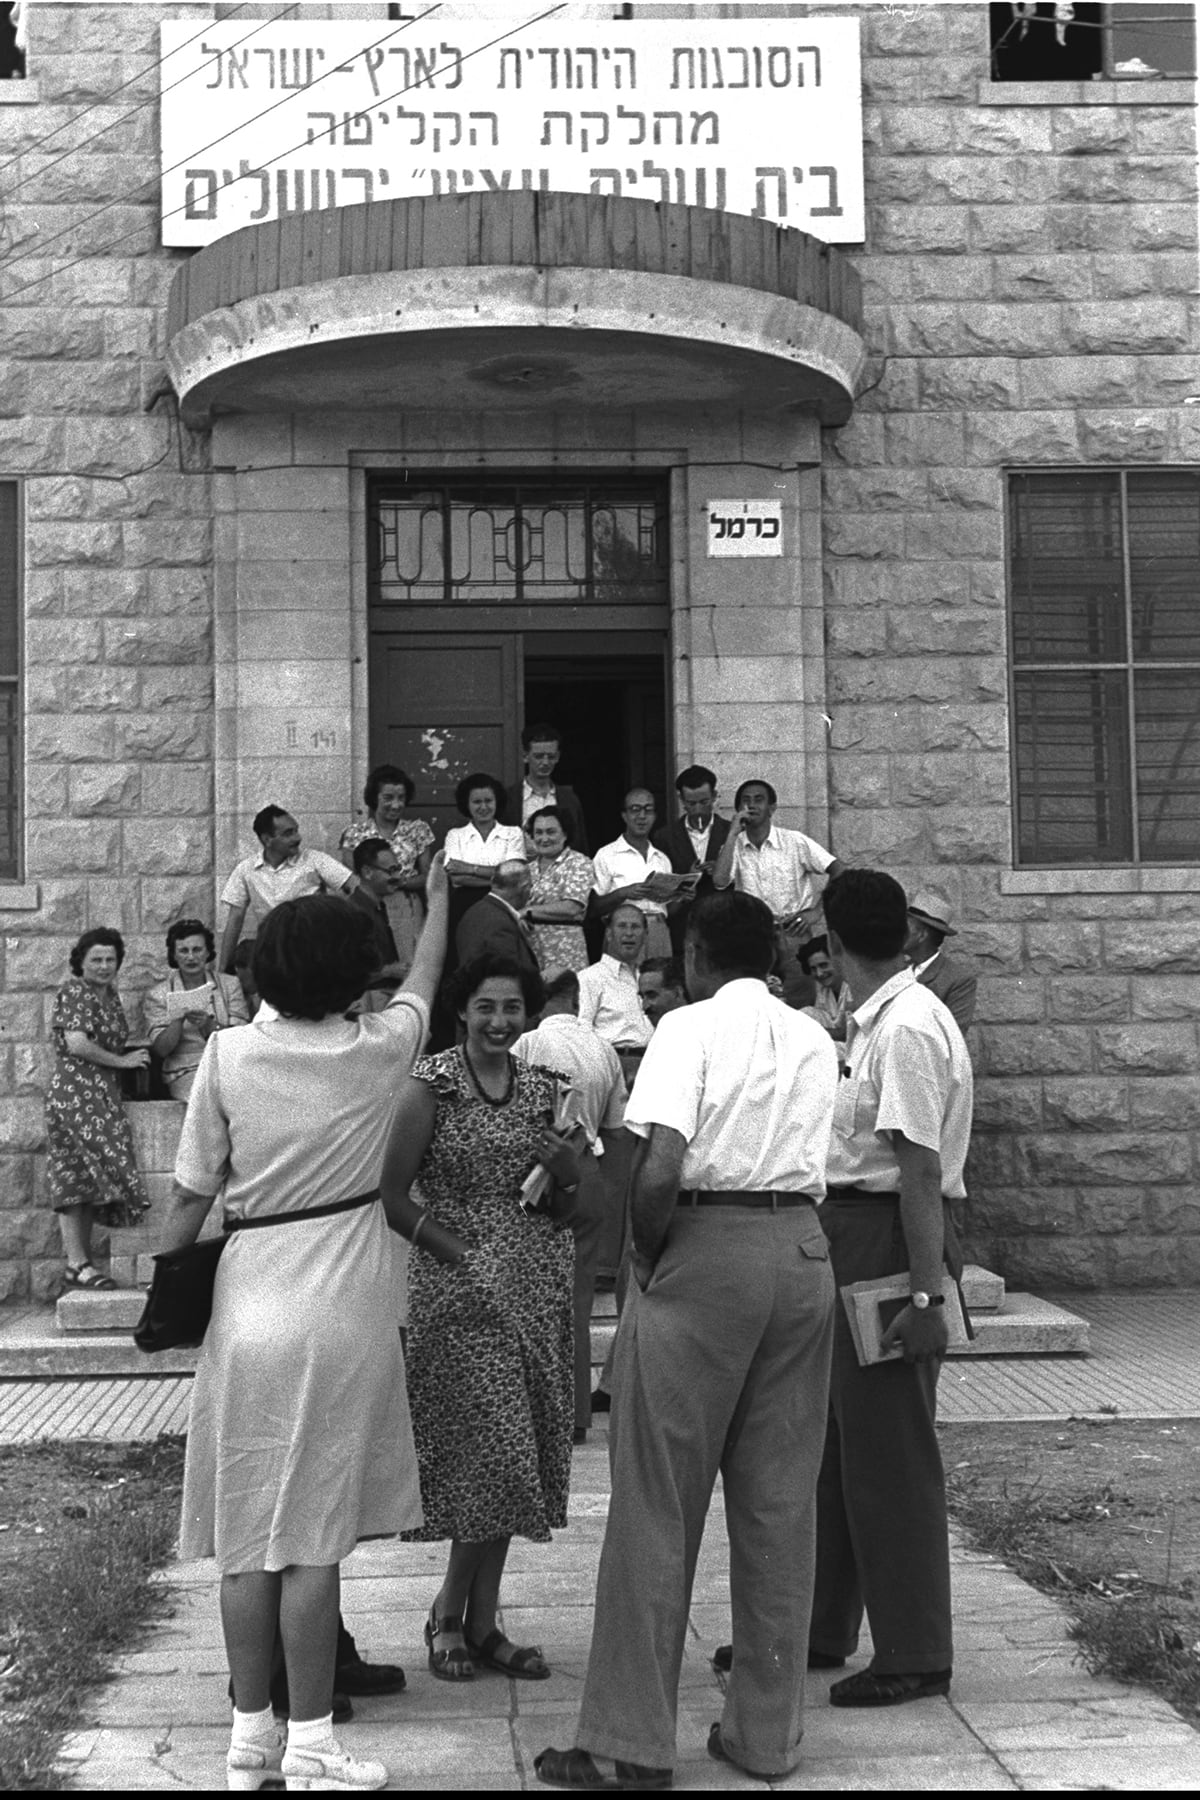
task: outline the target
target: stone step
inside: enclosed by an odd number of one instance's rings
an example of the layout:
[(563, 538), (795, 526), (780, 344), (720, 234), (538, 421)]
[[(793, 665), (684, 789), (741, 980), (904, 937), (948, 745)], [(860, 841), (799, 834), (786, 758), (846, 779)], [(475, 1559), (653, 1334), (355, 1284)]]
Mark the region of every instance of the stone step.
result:
[(130, 1331), (137, 1325), (144, 1307), (146, 1295), (140, 1288), (129, 1287), (112, 1290), (70, 1290), (58, 1299), (55, 1310), (56, 1324), (59, 1331), (66, 1333), (82, 1333)]
[[(1088, 1321), (1052, 1303), (1030, 1295), (1008, 1293), (999, 1311), (970, 1308), (976, 1336), (972, 1343), (949, 1352), (953, 1356), (1079, 1354), (1090, 1352)], [(617, 1325), (614, 1306), (611, 1314), (593, 1312), (591, 1328), (591, 1365), (602, 1366)]]
[(1000, 1311), (1004, 1305), (1006, 1292), (1004, 1278), (977, 1265), (967, 1263), (963, 1270), (961, 1285), (967, 1306), (973, 1317), (977, 1313)]

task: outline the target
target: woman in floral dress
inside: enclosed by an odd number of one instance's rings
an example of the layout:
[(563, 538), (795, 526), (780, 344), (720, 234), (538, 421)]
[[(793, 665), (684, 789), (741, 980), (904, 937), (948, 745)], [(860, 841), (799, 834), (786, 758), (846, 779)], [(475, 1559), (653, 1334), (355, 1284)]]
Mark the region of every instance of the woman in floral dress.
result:
[[(425, 1522), (415, 1538), (452, 1540), (447, 1571), (425, 1627), (430, 1672), (443, 1681), (470, 1678), (478, 1665), (526, 1679), (544, 1679), (550, 1673), (539, 1649), (512, 1644), (496, 1625), (500, 1585), (512, 1534), (543, 1542), (566, 1523), (573, 1426), (573, 1239), (563, 1222), (580, 1177), (580, 1162), (569, 1138), (551, 1129), (560, 1078), (545, 1068), (518, 1062), (509, 1051), (542, 1001), (538, 977), (508, 958), (482, 955), (461, 968), (453, 996), (467, 1035), (462, 1045), (419, 1060), (401, 1093), (382, 1178), (385, 1199), (414, 1187), (430, 1218), (468, 1246), (462, 1266), (441, 1268), (423, 1257), (412, 1259), (407, 1369)], [(527, 1214), (518, 1203), (522, 1182), (538, 1162), (552, 1174), (548, 1212)]]
[(117, 1284), (97, 1270), (90, 1259), (93, 1223), (119, 1227), (136, 1224), (150, 1205), (136, 1163), (131, 1132), (121, 1098), (117, 1071), (146, 1067), (150, 1058), (145, 1048), (127, 1052), (128, 1024), (114, 984), (126, 950), (117, 930), (100, 927), (83, 934), (70, 952), (71, 975), (58, 991), (52, 1017), (52, 1037), (57, 1058), (46, 1101), (49, 1200), (58, 1217), (66, 1261), (65, 1281), (69, 1287), (113, 1289)]
[(582, 924), (594, 880), (594, 865), (589, 858), (570, 848), (570, 822), (562, 809), (552, 804), (533, 814), (525, 827), (535, 849), (532, 892), (526, 916), (534, 926), (535, 943), (544, 980), (567, 970), (578, 971), (590, 964)]
[(416, 792), (411, 778), (397, 765), (382, 764), (371, 770), (362, 793), (368, 817), (349, 826), (342, 834), (339, 847), (346, 867), (353, 868), (352, 851), (362, 842), (378, 837), (392, 849), (398, 862), (398, 889), (387, 898), (389, 920), (396, 942), (401, 970), (408, 971), (424, 919), (424, 895), (434, 840), (430, 826), (422, 819), (403, 817)]

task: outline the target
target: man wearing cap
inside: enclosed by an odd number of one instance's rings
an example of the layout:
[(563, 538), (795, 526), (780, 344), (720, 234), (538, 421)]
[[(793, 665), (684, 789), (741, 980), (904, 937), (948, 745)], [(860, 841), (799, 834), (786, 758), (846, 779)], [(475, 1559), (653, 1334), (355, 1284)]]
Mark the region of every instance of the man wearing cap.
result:
[(716, 1476), (724, 1486), (735, 1654), (722, 1717), (709, 1731), (708, 1754), (764, 1781), (785, 1777), (799, 1760), (813, 1563), (814, 1488), (824, 1435), (826, 1382), (835, 1297), (817, 1208), (838, 1080), (836, 1056), (827, 1033), (771, 996), (765, 979), (774, 955), (774, 922), (764, 902), (734, 891), (701, 899), (690, 909), (685, 952), (690, 1004), (662, 1018), (647, 1049), (626, 1114), (626, 1127), (642, 1140), (634, 1177), (632, 1282), (618, 1334), (611, 1433), (612, 1491), (598, 1580), (593, 1637), (575, 1746), (535, 1757), (539, 1780), (566, 1789), (670, 1788), (675, 1759), (678, 1689), (697, 1557)]
[(976, 1001), (977, 978), (962, 964), (951, 959), (942, 949), (944, 939), (958, 934), (949, 921), (950, 908), (946, 898), (932, 888), (920, 890), (908, 903), (909, 932), (905, 948), (909, 962), (919, 983), (931, 989), (950, 1011), (961, 1031), (965, 1033), (973, 1019)]

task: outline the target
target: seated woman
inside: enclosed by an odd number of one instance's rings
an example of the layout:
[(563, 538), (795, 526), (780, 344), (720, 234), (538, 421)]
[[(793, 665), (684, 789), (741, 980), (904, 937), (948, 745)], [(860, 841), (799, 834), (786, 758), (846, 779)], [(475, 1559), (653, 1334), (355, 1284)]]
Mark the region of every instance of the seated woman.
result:
[(591, 859), (571, 848), (571, 822), (563, 809), (551, 804), (532, 814), (525, 827), (535, 849), (531, 898), (525, 916), (534, 925), (534, 939), (543, 977), (548, 980), (566, 970), (577, 971), (587, 967), (590, 961), (582, 925), (594, 880), (594, 866)]
[[(229, 1788), (256, 1789), (281, 1772), (288, 1788), (377, 1788), (388, 1782), (384, 1764), (352, 1758), (332, 1738), (331, 1717), (339, 1605), (339, 1564), (360, 1538), (396, 1532), (422, 1519), (400, 1339), (394, 1315), (390, 1224), (404, 1230), (404, 1219), (380, 1205), (379, 1176), (397, 1080), (410, 1068), (424, 1036), (445, 940), (446, 884), (436, 857), (430, 873), (428, 918), (407, 983), (384, 1012), (346, 1018), (375, 967), (369, 920), (340, 896), (316, 895), (283, 902), (268, 915), (256, 939), (254, 967), (263, 1003), (252, 1026), (209, 1038), (185, 1119), (161, 1240), (167, 1251), (193, 1243), (217, 1194), (243, 1227), (232, 1232), (217, 1269), (212, 1312), (193, 1386), (184, 1481), (181, 1556), (216, 1557), (221, 1575), (221, 1612), (236, 1708), (227, 1766)], [(279, 1628), (289, 1685), (290, 1717), (285, 1750), (269, 1706), (271, 1653)], [(460, 1249), (430, 1229), (421, 1248), (454, 1256)]]
[(214, 1031), (248, 1023), (251, 1016), (239, 977), (218, 973), (215, 968), (215, 940), (213, 932), (198, 919), (182, 919), (171, 924), (166, 937), (166, 958), (171, 974), (147, 992), (144, 1003), (144, 1016), (152, 1054), (161, 1062), (165, 1083), (172, 1098), (185, 1102), (189, 1099), (207, 1041)]
[[(429, 1217), (469, 1247), (461, 1268), (451, 1271), (414, 1257), (410, 1274), (408, 1379), (426, 1523), (409, 1537), (452, 1540), (447, 1570), (425, 1628), (430, 1672), (441, 1681), (469, 1679), (479, 1664), (524, 1679), (545, 1679), (550, 1672), (539, 1648), (514, 1646), (496, 1626), (500, 1585), (512, 1534), (548, 1542), (552, 1530), (565, 1527), (573, 1435), (573, 1239), (564, 1223), (581, 1176), (581, 1162), (569, 1138), (552, 1129), (559, 1078), (550, 1070), (515, 1060), (510, 1050), (542, 1003), (539, 978), (513, 960), (483, 955), (459, 969), (453, 996), (466, 1033), (463, 1045), (420, 1059), (402, 1088), (381, 1180), (390, 1205), (414, 1185)], [(548, 1213), (527, 1213), (518, 1202), (523, 1181), (538, 1162), (553, 1176)]]

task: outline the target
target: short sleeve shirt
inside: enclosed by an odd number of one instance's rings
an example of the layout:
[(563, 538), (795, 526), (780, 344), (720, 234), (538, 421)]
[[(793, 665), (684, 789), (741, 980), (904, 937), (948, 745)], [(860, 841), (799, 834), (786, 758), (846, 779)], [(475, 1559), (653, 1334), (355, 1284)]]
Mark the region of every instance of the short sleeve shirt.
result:
[(235, 867), (222, 893), (222, 902), (229, 907), (247, 909), (259, 921), (282, 902), (327, 890), (340, 891), (353, 880), (352, 873), (334, 857), (323, 851), (303, 849), (278, 867), (271, 866), (262, 854), (244, 860)]
[(970, 1059), (962, 1034), (946, 1006), (907, 969), (895, 974), (847, 1019), (846, 1076), (839, 1084), (827, 1174), (829, 1185), (849, 1185), (873, 1192), (897, 1192), (900, 1186), (900, 1170), (890, 1133), (897, 1131), (914, 1143), (939, 1153), (943, 1196), (952, 1200), (965, 1197), (963, 1174), (971, 1130), (973, 1081)]
[(681, 1175), (682, 1187), (729, 1191), (743, 1189), (806, 1193), (817, 1200), (824, 1196), (824, 1175), (838, 1078), (838, 1057), (827, 1032), (771, 995), (762, 981), (739, 978), (726, 983), (711, 999), (677, 1009), (661, 1019), (645, 1053), (626, 1108), (625, 1127), (645, 1137), (656, 1123), (672, 1128), (687, 1140)]
[(597, 962), (579, 971), (580, 996), (579, 1017), (596, 1030), (609, 1044), (643, 1046), (649, 1042), (653, 1030), (641, 1004), (636, 973), (627, 965), (606, 953)]
[(572, 1014), (550, 1014), (532, 1031), (520, 1036), (512, 1053), (524, 1062), (548, 1067), (568, 1076), (579, 1103), (579, 1118), (593, 1144), (601, 1130), (618, 1130), (623, 1122), (626, 1087), (616, 1050), (590, 1026)]
[(777, 919), (814, 905), (816, 897), (813, 876), (824, 873), (836, 859), (830, 852), (803, 833), (772, 824), (766, 839), (756, 848), (741, 831), (737, 838), (733, 861), (734, 887), (763, 900)]
[[(671, 862), (664, 852), (650, 844), (645, 857), (624, 836), (600, 848), (594, 858), (594, 886), (597, 894), (603, 896), (623, 887), (643, 882), (651, 875), (657, 873), (672, 874)], [(657, 901), (642, 899), (634, 902), (646, 916), (666, 916), (666, 905)]]
[(507, 860), (514, 859), (527, 860), (527, 851), (524, 833), (521, 828), (496, 824), (485, 839), (473, 823), (451, 829), (447, 832), (444, 849), (446, 859), (482, 866), (494, 867)]

